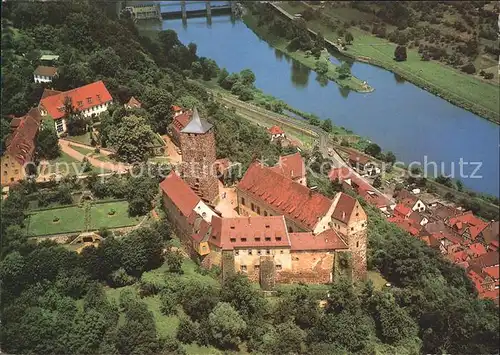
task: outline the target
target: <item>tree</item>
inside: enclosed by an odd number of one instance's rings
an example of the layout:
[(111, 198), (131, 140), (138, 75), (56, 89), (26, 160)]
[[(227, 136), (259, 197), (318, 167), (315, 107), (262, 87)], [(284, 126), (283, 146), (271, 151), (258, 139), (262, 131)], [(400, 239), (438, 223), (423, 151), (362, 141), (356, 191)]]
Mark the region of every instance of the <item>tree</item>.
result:
[(381, 149), (376, 143), (371, 143), (365, 148), (364, 152), (374, 157), (378, 157), (382, 150)]
[(71, 97), (66, 97), (64, 101), (64, 118), (66, 122), (67, 128), (69, 135), (74, 136), (80, 135), (84, 134), (87, 130), (87, 125), (88, 121), (79, 110), (74, 107), (72, 101)]
[(337, 67), (336, 71), (338, 72), (339, 76), (340, 79), (344, 79), (350, 77), (351, 75), (351, 70), (349, 64), (345, 62), (343, 62), (340, 67)]
[(241, 316), (229, 303), (219, 302), (209, 315), (209, 323), (212, 336), (217, 345), (224, 349), (234, 349), (241, 343), (241, 339), (245, 333), (247, 325)]
[(58, 137), (55, 128), (54, 122), (51, 120), (43, 120), (42, 123), (41, 128), (38, 134), (36, 147), (37, 151), (37, 156), (43, 159), (52, 160), (56, 158), (60, 155), (60, 147), (58, 141)]
[(165, 89), (149, 86), (148, 88), (141, 97), (144, 107), (147, 111), (150, 117), (147, 117), (153, 131), (157, 132), (162, 134), (166, 132), (168, 126), (171, 122), (173, 115), (172, 109), (171, 107), (173, 103), (173, 96)]
[(351, 44), (354, 39), (353, 35), (349, 32), (346, 32), (344, 36), (344, 41), (345, 39), (346, 44)]
[(473, 63), (471, 62), (470, 62), (462, 66), (461, 70), (466, 73), (469, 74), (474, 74), (476, 71), (476, 69)]
[(332, 123), (330, 119), (327, 119), (322, 122), (321, 126), (323, 130), (329, 133), (331, 133), (333, 129), (333, 127)]
[(240, 78), (238, 73), (232, 73), (221, 80), (220, 86), (225, 89), (227, 90), (231, 90), (235, 83), (236, 84), (239, 80)]
[(382, 185), (382, 181), (380, 176), (378, 176), (374, 179), (373, 184), (373, 186), (376, 188), (380, 188)]
[(440, 176), (436, 177), (435, 181), (443, 185), (448, 187), (453, 188), (453, 183), (451, 177), (446, 177), (443, 175), (438, 175)]
[(182, 273), (182, 269), (183, 257), (179, 250), (175, 250), (169, 249), (166, 254), (166, 262), (168, 266), (170, 272), (177, 273)]
[(108, 47), (108, 48), (95, 51), (89, 58), (89, 66), (96, 74), (108, 77), (111, 77), (115, 76), (120, 67), (121, 62), (119, 57), (116, 53), (113, 48)]
[(396, 158), (395, 154), (391, 151), (388, 151), (385, 155), (385, 161), (391, 164), (394, 164), (396, 162)]
[(253, 86), (254, 83), (256, 79), (255, 75), (252, 70), (248, 69), (244, 69), (240, 72), (239, 77), (240, 75), (240, 81), (246, 86)]
[(297, 354), (304, 353), (306, 348), (304, 344), (306, 333), (292, 322), (288, 321), (277, 325), (277, 327), (264, 337), (263, 352), (275, 355), (286, 354)]
[(165, 289), (161, 291), (160, 296), (160, 310), (163, 314), (168, 316), (169, 315), (174, 314), (176, 309), (177, 303), (177, 294), (170, 292), (170, 290), (166, 289)]
[(262, 296), (252, 285), (247, 277), (240, 275), (235, 275), (225, 279), (221, 292), (221, 300), (224, 302), (229, 302), (248, 323), (253, 319), (258, 319), (263, 316), (266, 309), (266, 304), (265, 300)]
[(153, 144), (153, 136), (154, 134), (144, 118), (132, 115), (124, 117), (120, 125), (114, 130), (109, 133), (109, 144), (115, 148), (117, 157), (121, 160), (130, 163), (146, 161), (150, 154), (150, 148)]
[(328, 71), (328, 63), (324, 60), (317, 60), (315, 64), (315, 70), (318, 74), (323, 75), (325, 75)]
[(457, 190), (461, 192), (462, 190), (463, 192), (463, 182), (461, 180), (457, 180), (456, 183)]
[(395, 50), (394, 55), (394, 59), (397, 61), (406, 61), (407, 57), (407, 55), (406, 46), (398, 45)]

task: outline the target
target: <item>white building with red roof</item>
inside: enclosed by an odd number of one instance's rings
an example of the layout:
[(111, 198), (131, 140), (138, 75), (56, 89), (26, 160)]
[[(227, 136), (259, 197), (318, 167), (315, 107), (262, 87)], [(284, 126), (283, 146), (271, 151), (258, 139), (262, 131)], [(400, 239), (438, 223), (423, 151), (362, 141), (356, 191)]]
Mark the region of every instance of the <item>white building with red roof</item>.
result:
[(275, 140), (287, 138), (286, 137), (285, 133), (280, 127), (276, 125), (271, 127), (268, 130), (271, 136), (271, 142)]
[(43, 94), (39, 104), (39, 108), (42, 116), (51, 118), (55, 121), (56, 130), (59, 135), (67, 131), (65, 116), (65, 101), (70, 100), (74, 109), (80, 111), (84, 117), (89, 117), (97, 115), (107, 110), (113, 99), (102, 81), (98, 81), (75, 89), (64, 92), (52, 91)]

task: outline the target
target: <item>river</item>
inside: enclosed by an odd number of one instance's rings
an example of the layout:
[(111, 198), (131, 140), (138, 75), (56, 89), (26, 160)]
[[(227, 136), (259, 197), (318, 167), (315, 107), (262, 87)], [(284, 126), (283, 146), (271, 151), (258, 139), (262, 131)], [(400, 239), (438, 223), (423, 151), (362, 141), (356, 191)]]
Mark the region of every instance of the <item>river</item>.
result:
[[(324, 119), (331, 119), (335, 125), (342, 126), (377, 143), (386, 151), (393, 151), (399, 160), (407, 164), (411, 162), (436, 162), (439, 172), (450, 175), (454, 165), (455, 177), (460, 177), (459, 161), (464, 160), (462, 180), (465, 186), (479, 192), (499, 195), (499, 126), (427, 92), (383, 69), (368, 64), (357, 62), (352, 63), (352, 73), (375, 88), (374, 93), (362, 94), (343, 90), (333, 82), (322, 84), (316, 80), (316, 73), (277, 51), (259, 38), (241, 21), (232, 21), (229, 16), (212, 17), (211, 25), (205, 18), (188, 19), (187, 25), (183, 25), (182, 20), (166, 20), (161, 23), (162, 29), (174, 29), (183, 43), (193, 42), (197, 44), (197, 54), (214, 59), (220, 67), (226, 67), (229, 72), (236, 72), (249, 67), (257, 77), (255, 85), (266, 93), (274, 96), (301, 110), (313, 113)], [(482, 165), (472, 176), (477, 162)], [(432, 174), (433, 168), (430, 164), (428, 172)]]

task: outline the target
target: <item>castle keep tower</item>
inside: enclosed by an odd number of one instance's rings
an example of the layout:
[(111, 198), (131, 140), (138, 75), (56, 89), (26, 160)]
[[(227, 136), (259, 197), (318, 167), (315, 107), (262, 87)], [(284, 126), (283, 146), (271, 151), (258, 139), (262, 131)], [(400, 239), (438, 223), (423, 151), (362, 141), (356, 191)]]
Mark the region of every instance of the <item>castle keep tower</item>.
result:
[(182, 159), (181, 174), (183, 178), (198, 195), (204, 200), (212, 204), (219, 197), (218, 184), (218, 180), (213, 170), (216, 159), (215, 146), (215, 141), (213, 125), (200, 117), (196, 108), (194, 108), (190, 122), (180, 131), (180, 144)]

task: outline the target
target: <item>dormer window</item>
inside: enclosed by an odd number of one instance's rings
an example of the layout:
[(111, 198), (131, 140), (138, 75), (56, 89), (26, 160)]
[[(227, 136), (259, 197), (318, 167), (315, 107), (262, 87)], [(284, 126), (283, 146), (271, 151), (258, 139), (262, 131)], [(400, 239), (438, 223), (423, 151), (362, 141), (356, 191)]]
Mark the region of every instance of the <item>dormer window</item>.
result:
[[(266, 228), (270, 228), (270, 225), (266, 224), (265, 227)], [(266, 213), (266, 215), (267, 215), (267, 214)]]
[(265, 237), (265, 241), (267, 242), (271, 241), (271, 238), (269, 237)]
[(100, 94), (96, 94), (97, 99), (100, 101), (101, 101), (101, 99)]
[(261, 238), (260, 237), (256, 237), (255, 240), (256, 242), (260, 242)]
[(230, 229), (234, 230), (235, 228), (235, 226), (230, 226)]
[(281, 241), (282, 238), (280, 237), (276, 237), (276, 241)]
[(60, 112), (64, 112), (65, 110), (64, 106), (60, 106), (62, 107), (58, 107), (58, 111)]
[(93, 98), (89, 97), (88, 96), (87, 101), (89, 104), (92, 103), (92, 99)]
[(245, 238), (241, 238), (242, 243), (243, 242), (246, 242), (248, 240)]
[(236, 238), (230, 238), (230, 242), (232, 243), (236, 242)]
[(81, 107), (83, 106), (83, 101), (77, 101), (78, 106)]

